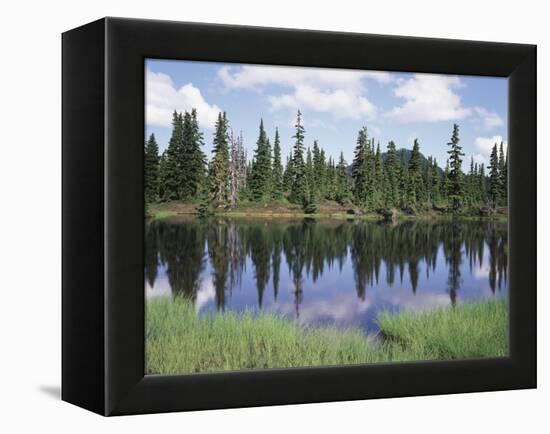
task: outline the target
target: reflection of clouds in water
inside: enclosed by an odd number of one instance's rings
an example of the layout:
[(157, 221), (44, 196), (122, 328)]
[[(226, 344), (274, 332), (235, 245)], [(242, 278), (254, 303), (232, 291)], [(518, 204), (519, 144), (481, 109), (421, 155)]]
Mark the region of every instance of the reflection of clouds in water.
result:
[(208, 275), (201, 281), (200, 288), (197, 292), (195, 304), (195, 310), (198, 314), (203, 307), (209, 302), (215, 299), (216, 292), (212, 280), (212, 276)]
[[(313, 300), (300, 305), (300, 313), (299, 322), (302, 324), (310, 324), (329, 319), (332, 322), (340, 324), (347, 324), (351, 322), (356, 318), (364, 314), (372, 305), (372, 300), (359, 301), (355, 294), (344, 294), (326, 299)], [(291, 302), (285, 303), (275, 303), (268, 307), (275, 312), (289, 316), (293, 316), (295, 311), (295, 305)]]
[(447, 293), (413, 293), (409, 290), (400, 290), (402, 291), (389, 293), (388, 296), (379, 295), (379, 298), (386, 301), (394, 306), (404, 307), (408, 310), (412, 310), (416, 311), (427, 310), (436, 307), (449, 305), (451, 301)]
[(151, 287), (145, 278), (145, 294), (146, 298), (151, 298), (161, 296), (166, 296), (171, 295), (172, 291), (171, 290), (170, 284), (168, 280), (168, 276), (165, 274), (156, 278), (154, 283), (154, 287)]
[[(339, 294), (328, 299), (310, 300), (300, 305), (299, 314), (299, 320), (300, 324), (306, 325), (329, 321), (338, 325), (346, 325), (358, 323), (358, 318), (365, 316), (369, 310), (377, 310), (380, 306), (395, 307), (404, 307), (408, 309), (417, 311), (426, 310), (436, 307), (450, 305), (449, 295), (445, 293), (436, 293), (414, 294), (409, 290), (403, 289), (395, 291), (374, 292), (367, 294), (364, 300), (359, 300), (355, 294)], [(288, 316), (295, 316), (295, 304), (291, 302), (285, 303), (274, 303), (267, 308), (273, 311)]]
[(482, 267), (477, 267), (473, 270), (473, 274), (476, 279), (487, 279), (489, 276), (490, 271), (490, 267), (488, 263), (484, 263)]

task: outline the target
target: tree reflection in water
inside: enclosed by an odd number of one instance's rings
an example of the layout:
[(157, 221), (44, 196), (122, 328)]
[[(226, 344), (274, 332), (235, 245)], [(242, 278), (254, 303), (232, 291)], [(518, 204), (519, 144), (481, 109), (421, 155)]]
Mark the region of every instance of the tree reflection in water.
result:
[[(217, 309), (223, 312), (236, 287), (251, 290), (243, 282), (244, 275), (253, 278), (257, 295), (257, 307), (261, 309), (265, 299), (265, 293), (271, 280), (274, 300), (278, 298), (285, 264), (288, 271), (292, 290), (295, 315), (299, 317), (304, 294), (304, 277), (316, 284), (321, 283), (325, 272), (336, 268), (341, 272), (346, 263), (352, 266), (355, 291), (359, 300), (365, 300), (368, 288), (379, 285), (380, 278), (390, 287), (394, 286), (397, 274), (401, 285), (407, 271), (411, 294), (416, 294), (419, 289), (420, 265), (425, 269), (426, 281), (445, 266), (447, 274), (446, 290), (454, 306), (463, 282), (464, 263), (470, 274), (483, 268), (484, 255), (489, 258), (488, 281), (492, 293), (503, 290), (507, 283), (507, 228), (505, 224), (494, 222), (454, 222), (450, 221), (422, 222), (409, 221), (395, 225), (361, 221), (325, 220), (266, 220), (215, 218), (208, 220), (189, 218), (155, 220), (145, 225), (145, 280), (152, 289), (159, 274), (159, 268), (164, 268), (172, 294), (182, 294), (195, 302), (208, 263)], [(441, 251), (445, 262), (438, 264), (438, 254), (441, 263)]]

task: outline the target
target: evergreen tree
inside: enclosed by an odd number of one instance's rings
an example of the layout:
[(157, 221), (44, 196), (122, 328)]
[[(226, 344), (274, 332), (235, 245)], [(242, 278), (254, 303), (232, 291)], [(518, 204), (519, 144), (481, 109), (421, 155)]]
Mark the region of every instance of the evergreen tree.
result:
[(226, 204), (228, 200), (229, 174), (229, 150), (228, 123), (226, 113), (219, 113), (215, 126), (215, 129), (212, 154), (213, 152), (213, 157), (209, 169), (209, 174), (210, 192), (212, 199), (222, 204)]
[(271, 165), (270, 148), (262, 119), (260, 123), (258, 139), (256, 145), (255, 153), (252, 165), (252, 169), (250, 189), (253, 200), (258, 201), (268, 199), (270, 195), (269, 187), (271, 170)]
[(500, 205), (506, 206), (507, 202), (507, 156), (505, 157), (503, 146), (503, 142), (501, 141), (499, 149), (499, 164), (500, 186)]
[(400, 180), (399, 162), (394, 141), (390, 141), (387, 148), (385, 168), (387, 183), (385, 191), (385, 206), (389, 208), (399, 206), (400, 188)]
[(502, 190), (501, 183), (501, 176), (499, 172), (499, 165), (498, 150), (496, 142), (492, 149), (490, 157), (489, 174), (489, 202), (493, 207), (497, 207), (501, 202), (501, 194)]
[(283, 183), (284, 191), (286, 192), (290, 192), (291, 190), (294, 177), (293, 168), (293, 164), (292, 151), (287, 157), (284, 173), (283, 178)]
[(156, 201), (158, 197), (159, 187), (159, 163), (158, 146), (154, 134), (151, 134), (145, 146), (144, 163), (144, 192), (146, 205)]
[(197, 116), (197, 110), (193, 108), (191, 112), (190, 127), (188, 150), (189, 166), (190, 173), (188, 179), (189, 184), (188, 186), (189, 198), (192, 199), (200, 196), (201, 186), (205, 180), (206, 157), (201, 148), (204, 146), (204, 140), (202, 132), (200, 131)]
[(311, 214), (317, 212), (317, 189), (315, 184), (314, 173), (313, 161), (312, 154), (310, 148), (308, 148), (306, 154), (306, 160), (305, 169), (307, 190), (306, 193), (306, 197), (304, 205), (304, 209), (305, 213)]
[(303, 204), (305, 202), (307, 191), (307, 182), (305, 170), (304, 153), (304, 138), (305, 130), (302, 124), (301, 117), (301, 112), (298, 110), (296, 123), (295, 126), (296, 131), (293, 137), (295, 141), (293, 159), (292, 163), (293, 177), (291, 188), (290, 200), (295, 203), (299, 203)]
[(448, 195), (448, 198), (454, 212), (459, 211), (463, 205), (464, 201), (463, 180), (463, 175), (461, 166), (463, 153), (462, 148), (459, 143), (459, 126), (454, 123), (452, 136), (448, 145), (451, 149), (447, 151), (449, 155), (449, 163), (450, 169), (449, 173), (450, 187)]
[(347, 163), (344, 158), (343, 152), (341, 151), (338, 164), (336, 168), (336, 176), (337, 182), (336, 195), (335, 199), (340, 203), (343, 204), (349, 200), (351, 195), (350, 193), (348, 172), (347, 167)]
[(416, 206), (421, 202), (423, 189), (422, 187), (421, 160), (419, 144), (417, 139), (415, 138), (411, 155), (409, 162), (408, 171), (408, 180), (407, 203), (411, 206)]
[(450, 168), (449, 161), (447, 158), (446, 163), (446, 165), (444, 171), (442, 187), (442, 191), (441, 195), (446, 198), (445, 199), (448, 204), (448, 196), (450, 195), (451, 189)]
[(166, 162), (168, 161), (166, 156), (167, 152), (166, 149), (161, 155), (159, 159), (159, 173), (158, 194), (159, 200), (162, 201), (166, 199), (165, 188), (166, 180), (167, 166)]
[(434, 182), (433, 177), (434, 179), (433, 164), (433, 159), (430, 155), (424, 168), (424, 174), (423, 179), (424, 183), (423, 190), (425, 194), (425, 199), (430, 206), (433, 202), (433, 186)]
[(368, 141), (367, 128), (363, 127), (359, 131), (351, 169), (351, 173), (353, 184), (353, 193), (356, 203), (363, 205), (367, 202), (368, 164), (367, 160), (368, 156)]
[(485, 168), (483, 163), (482, 162), (479, 168), (478, 180), (479, 200), (484, 204), (487, 200), (487, 190), (486, 183)]
[(281, 161), (280, 136), (277, 127), (275, 131), (275, 136), (273, 150), (273, 159), (272, 182), (272, 197), (277, 200), (281, 199), (283, 195), (283, 169)]
[(173, 112), (172, 127), (172, 134), (166, 151), (165, 162), (163, 170), (164, 198), (166, 200), (176, 200), (180, 199), (180, 190), (179, 192), (181, 167), (180, 166), (183, 143), (183, 120), (181, 115), (175, 111)]
[(313, 165), (314, 187), (320, 196), (324, 196), (326, 188), (326, 166), (325, 155), (324, 150), (320, 149), (319, 145), (317, 140), (315, 140), (313, 146)]
[(432, 175), (432, 186), (431, 190), (432, 194), (432, 203), (438, 203), (441, 198), (441, 179), (440, 170), (437, 163), (437, 159), (433, 158)]
[(377, 146), (374, 161), (374, 202), (377, 208), (383, 205), (384, 201), (383, 197), (386, 189), (387, 188), (383, 169), (383, 162), (381, 153), (380, 149), (380, 145), (378, 142)]

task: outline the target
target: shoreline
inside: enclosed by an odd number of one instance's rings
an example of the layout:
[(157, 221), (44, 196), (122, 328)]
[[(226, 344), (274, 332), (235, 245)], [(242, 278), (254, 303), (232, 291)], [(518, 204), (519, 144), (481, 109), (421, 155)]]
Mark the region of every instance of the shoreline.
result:
[[(311, 219), (315, 220), (322, 219), (347, 220), (368, 221), (379, 222), (396, 223), (410, 221), (476, 221), (508, 223), (508, 216), (503, 214), (498, 214), (494, 216), (484, 216), (468, 214), (452, 214), (437, 212), (423, 212), (409, 215), (409, 214), (400, 213), (394, 220), (388, 219), (378, 213), (350, 214), (344, 212), (324, 213), (315, 213), (309, 214), (290, 210), (273, 212), (273, 211), (247, 209), (237, 210), (215, 211), (204, 219), (219, 217), (241, 218), (278, 219), (287, 219), (291, 218), (300, 219)], [(199, 213), (195, 210), (186, 209), (185, 211), (181, 211), (176, 208), (172, 208), (156, 209), (146, 210), (146, 220), (157, 220), (180, 217), (185, 218), (191, 217), (200, 218)]]

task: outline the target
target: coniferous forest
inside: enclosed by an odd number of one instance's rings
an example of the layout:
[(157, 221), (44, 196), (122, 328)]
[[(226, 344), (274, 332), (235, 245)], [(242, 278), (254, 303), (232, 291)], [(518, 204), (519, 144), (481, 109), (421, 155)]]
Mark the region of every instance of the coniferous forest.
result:
[(253, 155), (247, 155), (242, 136), (231, 127), (226, 113), (219, 113), (212, 140), (212, 155), (208, 159), (203, 150), (206, 140), (197, 122), (197, 111), (173, 113), (171, 138), (165, 151), (159, 156), (159, 146), (153, 133), (145, 143), (145, 200), (148, 205), (161, 202), (179, 201), (198, 203), (199, 214), (207, 214), (218, 209), (233, 209), (243, 204), (279, 202), (300, 205), (306, 215), (319, 212), (318, 205), (324, 201), (333, 201), (356, 212), (375, 213), (396, 210), (411, 214), (433, 211), (456, 214), (489, 215), (497, 209), (507, 207), (507, 155), (502, 144), (494, 143), (488, 167), (473, 160), (465, 161), (461, 146), (459, 125), (455, 124), (446, 145), (448, 158), (442, 165), (430, 156), (426, 157), (422, 154), (421, 143), (415, 139), (411, 149), (399, 148), (392, 140), (382, 149), (380, 142), (370, 137), (366, 126), (358, 130), (353, 161), (347, 162), (342, 155), (327, 155), (321, 144), (316, 140), (308, 147), (301, 112), (297, 113), (291, 151), (286, 157), (281, 154), (281, 138), (277, 128), (273, 137), (269, 137), (261, 119)]

